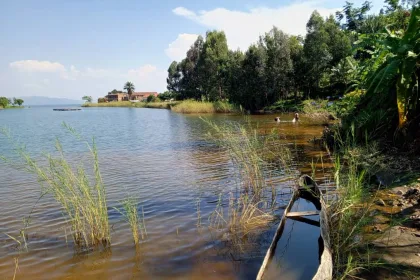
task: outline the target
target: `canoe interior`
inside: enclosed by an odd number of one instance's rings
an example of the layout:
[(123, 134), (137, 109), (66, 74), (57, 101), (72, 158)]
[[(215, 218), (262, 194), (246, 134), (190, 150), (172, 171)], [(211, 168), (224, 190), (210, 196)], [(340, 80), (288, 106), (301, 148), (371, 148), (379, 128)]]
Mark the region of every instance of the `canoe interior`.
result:
[[(300, 186), (296, 188), (295, 193), (285, 210), (271, 245), (268, 250), (258, 275), (256, 279), (308, 279), (323, 280), (332, 278), (332, 260), (329, 241), (328, 230), (328, 217), (326, 208), (320, 191), (316, 183), (308, 176), (302, 176), (299, 181)], [(292, 270), (292, 265), (298, 263), (300, 265), (298, 270)]]

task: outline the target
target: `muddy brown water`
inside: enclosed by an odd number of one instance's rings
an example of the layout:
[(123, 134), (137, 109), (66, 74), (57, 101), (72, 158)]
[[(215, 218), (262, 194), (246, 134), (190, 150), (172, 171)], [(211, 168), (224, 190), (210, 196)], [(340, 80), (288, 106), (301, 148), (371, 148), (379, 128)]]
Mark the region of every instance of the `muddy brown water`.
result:
[[(100, 166), (107, 193), (112, 247), (81, 254), (75, 251), (71, 237), (66, 235), (66, 223), (59, 207), (52, 197), (46, 196), (37, 202), (41, 193), (39, 185), (33, 176), (0, 161), (0, 279), (12, 279), (15, 271), (15, 258), (18, 259), (17, 279), (254, 279), (274, 234), (276, 222), (246, 236), (231, 236), (223, 229), (209, 229), (209, 216), (215, 208), (220, 194), (225, 197), (238, 188), (235, 175), (235, 168), (225, 151), (218, 149), (204, 137), (208, 128), (197, 115), (182, 115), (166, 110), (127, 108), (88, 108), (74, 112), (54, 112), (51, 107), (33, 107), (29, 109), (0, 111), (0, 126), (9, 128), (16, 139), (26, 144), (27, 150), (36, 158), (41, 160), (44, 152), (54, 152), (55, 137), (61, 140), (68, 160), (75, 163), (86, 158), (86, 148), (67, 133), (61, 126), (63, 120), (87, 138), (95, 136), (99, 152)], [(250, 123), (262, 133), (275, 129), (282, 137), (282, 143), (292, 149), (294, 159), (292, 168), (298, 174), (311, 174), (314, 166), (318, 182), (325, 188), (331, 188), (331, 163), (319, 146), (308, 141), (321, 135), (322, 126), (314, 125), (303, 116), (298, 124), (291, 122), (293, 114), (280, 115), (282, 122), (276, 123), (272, 115), (249, 116)], [(287, 268), (287, 274), (273, 273), (284, 279), (305, 279), (316, 271), (318, 260), (317, 254), (318, 244), (311, 241), (289, 247), (291, 254), (284, 263)], [(138, 250), (134, 248), (129, 227), (113, 207), (120, 207), (120, 202), (128, 195), (138, 198), (144, 213), (148, 237), (142, 241)], [(276, 215), (281, 216), (281, 207), (287, 204), (291, 187), (294, 183), (279, 170), (272, 179), (277, 191), (276, 204)], [(23, 226), (22, 220), (33, 210), (27, 231), (28, 251), (19, 249), (18, 244), (5, 234), (16, 237)], [(294, 240), (308, 236), (309, 240), (317, 240), (317, 229), (303, 225), (292, 228), (298, 237)], [(0, 135), (0, 154), (14, 159), (15, 155), (11, 145), (4, 137)], [(227, 121), (244, 122), (244, 117), (227, 115), (207, 115), (206, 118), (222, 123)], [(200, 208), (200, 222), (197, 213), (197, 201)], [(302, 261), (306, 265), (302, 272)]]

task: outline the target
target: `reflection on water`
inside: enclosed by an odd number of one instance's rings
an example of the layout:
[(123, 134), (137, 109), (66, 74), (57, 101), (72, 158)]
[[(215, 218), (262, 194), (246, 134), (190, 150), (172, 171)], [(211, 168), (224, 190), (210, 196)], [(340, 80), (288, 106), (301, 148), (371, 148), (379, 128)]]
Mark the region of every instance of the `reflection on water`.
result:
[[(89, 108), (76, 112), (54, 112), (51, 107), (34, 107), (26, 110), (0, 110), (0, 126), (7, 125), (18, 140), (25, 143), (29, 152), (36, 158), (42, 158), (43, 152), (54, 152), (55, 137), (59, 137), (69, 160), (76, 163), (87, 156), (86, 148), (71, 137), (60, 125), (64, 120), (86, 138), (94, 136), (99, 150), (100, 165), (109, 201), (112, 247), (104, 251), (97, 250), (85, 255), (75, 254), (70, 237), (66, 236), (64, 219), (58, 206), (51, 197), (43, 197), (33, 210), (30, 226), (26, 229), (29, 250), (20, 252), (16, 243), (4, 233), (17, 237), (23, 225), (22, 218), (29, 214), (41, 194), (38, 184), (33, 176), (0, 163), (0, 211), (0, 274), (6, 279), (11, 279), (15, 269), (14, 258), (19, 257), (18, 276), (23, 279), (148, 279), (254, 279), (274, 233), (277, 224), (271, 223), (261, 231), (245, 236), (232, 236), (223, 231), (208, 228), (209, 216), (215, 208), (220, 192), (225, 196), (236, 191), (235, 170), (227, 154), (205, 140), (206, 126), (198, 116), (184, 116), (165, 110), (121, 108)], [(318, 146), (310, 144), (308, 140), (319, 135), (323, 127), (306, 125), (304, 117), (299, 125), (289, 122), (275, 123), (272, 116), (252, 116), (248, 119), (260, 133), (268, 133), (273, 129), (282, 136), (282, 141), (292, 149), (294, 158), (292, 169), (311, 174), (313, 165), (318, 178), (322, 182), (328, 182), (330, 164)], [(300, 224), (294, 226), (292, 240), (299, 240), (295, 256), (281, 262), (290, 277), (282, 279), (299, 279), (314, 272), (317, 266), (317, 240), (319, 233)], [(138, 252), (134, 248), (129, 227), (115, 209), (127, 194), (137, 197), (144, 210), (148, 238), (142, 242)], [(277, 214), (281, 217), (282, 207), (288, 202), (291, 182), (278, 173), (272, 181), (277, 191)], [(4, 137), (0, 137), (1, 154), (14, 158), (14, 154), (10, 145)], [(245, 122), (241, 116), (207, 116), (216, 122), (232, 121)], [(197, 200), (200, 206), (201, 227), (197, 227)], [(293, 114), (281, 116), (282, 120), (292, 120)], [(315, 254), (308, 253), (309, 247)]]
[[(319, 216), (313, 216), (300, 219), (295, 219), (287, 218), (283, 234), (279, 240), (273, 259), (267, 270), (267, 279), (311, 279), (318, 267), (321, 254), (322, 254), (323, 245), (319, 227)], [(317, 209), (313, 203), (301, 198), (296, 201), (292, 207), (291, 212), (310, 211)]]

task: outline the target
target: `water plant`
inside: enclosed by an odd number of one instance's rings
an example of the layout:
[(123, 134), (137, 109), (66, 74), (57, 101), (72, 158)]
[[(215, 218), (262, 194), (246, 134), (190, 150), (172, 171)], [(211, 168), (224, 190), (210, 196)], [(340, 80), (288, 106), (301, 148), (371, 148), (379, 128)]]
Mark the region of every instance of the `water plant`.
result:
[(135, 198), (129, 197), (122, 201), (122, 205), (123, 211), (119, 209), (114, 207), (118, 212), (122, 214), (124, 218), (129, 224), (132, 232), (133, 240), (136, 246), (139, 245), (140, 239), (144, 239), (147, 235), (146, 226), (145, 228), (144, 212), (142, 207), (142, 221), (138, 214), (138, 207), (139, 205)]
[[(210, 131), (208, 135), (209, 139), (218, 145), (222, 149), (228, 153), (235, 168), (235, 173), (231, 176), (237, 176), (237, 191), (229, 194), (228, 198), (228, 203), (222, 203), (227, 196), (220, 193), (217, 205), (212, 213), (209, 217), (211, 228), (226, 229), (229, 233), (245, 236), (268, 225), (275, 217), (273, 211), (277, 194), (274, 176), (280, 175), (272, 170), (280, 170), (282, 176), (289, 178), (293, 178), (293, 173), (290, 167), (291, 157), (291, 151), (279, 141), (279, 135), (274, 130), (267, 133), (260, 133), (255, 129), (251, 129), (250, 123), (241, 124), (236, 122), (232, 122), (221, 124), (217, 124), (206, 119), (202, 119), (210, 126)], [(271, 203), (265, 201), (271, 199)]]
[(71, 227), (71, 233), (77, 247), (82, 248), (87, 248), (101, 244), (107, 247), (110, 243), (110, 231), (108, 219), (107, 204), (105, 189), (99, 168), (99, 163), (97, 150), (94, 138), (91, 143), (82, 139), (80, 135), (72, 128), (64, 123), (63, 126), (73, 135), (79, 140), (85, 143), (88, 149), (91, 158), (92, 170), (85, 169), (83, 163), (73, 166), (66, 158), (60, 141), (57, 138), (55, 147), (57, 154), (45, 154), (46, 163), (42, 163), (32, 158), (24, 146), (14, 141), (7, 130), (3, 129), (3, 133), (9, 138), (14, 145), (16, 151), (23, 161), (24, 168), (36, 176), (44, 193), (51, 194), (60, 205), (64, 215)]
[(256, 129), (251, 129), (249, 122), (247, 126), (236, 122), (217, 124), (207, 119), (201, 119), (208, 124), (211, 129), (208, 135), (209, 139), (228, 152), (232, 161), (237, 168), (239, 172), (241, 188), (248, 192), (252, 192), (248, 195), (259, 201), (263, 191), (267, 189), (269, 179), (268, 176), (273, 167), (280, 170), (286, 174), (291, 174), (290, 165), (291, 167), (291, 154), (290, 150), (279, 142), (279, 136), (276, 131), (272, 131), (265, 135), (258, 133)]
[(235, 106), (227, 102), (218, 101), (214, 103), (210, 102), (190, 100), (185, 100), (171, 107), (171, 110), (178, 113), (190, 114), (197, 113), (197, 114), (201, 113), (232, 113), (238, 111)]
[(16, 257), (14, 258), (15, 268), (13, 276), (13, 280), (17, 279), (16, 278), (17, 272), (19, 268), (19, 258)]

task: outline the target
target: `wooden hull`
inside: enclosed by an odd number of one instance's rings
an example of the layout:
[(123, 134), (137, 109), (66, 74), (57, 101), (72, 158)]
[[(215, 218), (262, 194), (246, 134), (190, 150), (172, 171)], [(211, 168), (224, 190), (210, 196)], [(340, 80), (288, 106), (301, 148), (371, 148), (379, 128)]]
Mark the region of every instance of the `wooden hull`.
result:
[[(315, 280), (328, 280), (332, 279), (332, 272), (333, 266), (329, 235), (328, 212), (321, 193), (315, 181), (310, 176), (304, 175), (299, 178), (299, 186), (295, 189), (291, 198), (284, 212), (273, 239), (264, 259), (256, 279), (260, 280), (264, 279), (265, 272), (275, 253), (278, 241), (282, 235), (287, 218), (297, 220), (305, 216), (319, 215), (320, 220), (319, 225), (317, 222), (313, 221), (315, 225), (320, 227), (320, 234), (323, 240), (323, 247), (322, 254), (320, 257), (320, 263), (316, 273), (312, 279)], [(303, 198), (313, 203), (318, 211), (295, 212), (291, 212), (294, 203), (298, 198)]]

